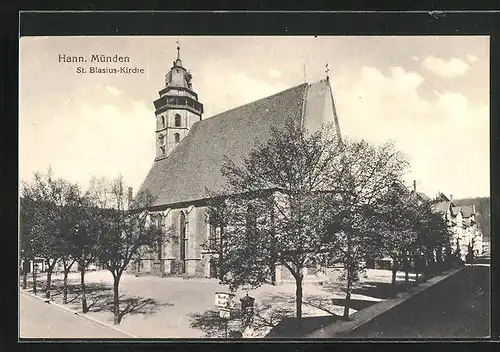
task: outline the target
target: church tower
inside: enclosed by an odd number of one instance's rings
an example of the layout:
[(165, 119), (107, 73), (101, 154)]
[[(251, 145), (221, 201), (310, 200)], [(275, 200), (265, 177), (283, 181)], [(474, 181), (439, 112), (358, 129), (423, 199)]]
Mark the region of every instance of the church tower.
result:
[(160, 98), (154, 101), (156, 121), (156, 129), (155, 133), (156, 143), (156, 156), (155, 161), (166, 158), (187, 134), (194, 123), (202, 119), (203, 105), (198, 100), (198, 96), (192, 89), (192, 76), (183, 66), (180, 56), (180, 49), (178, 41), (177, 44), (177, 57), (170, 70), (165, 76), (165, 87), (159, 91)]

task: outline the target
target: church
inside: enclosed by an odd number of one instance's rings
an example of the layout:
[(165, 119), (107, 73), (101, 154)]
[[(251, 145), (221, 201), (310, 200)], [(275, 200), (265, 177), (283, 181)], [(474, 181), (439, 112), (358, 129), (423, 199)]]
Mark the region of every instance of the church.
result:
[(165, 85), (159, 92), (159, 98), (154, 101), (156, 126), (155, 133), (156, 147), (154, 161), (138, 192), (149, 191), (156, 201), (150, 210), (161, 215), (161, 226), (167, 237), (157, 254), (142, 255), (135, 269), (139, 274), (168, 275), (178, 275), (190, 277), (217, 277), (214, 262), (217, 254), (203, 247), (209, 240), (211, 230), (207, 217), (207, 190), (216, 191), (223, 189), (224, 181), (220, 168), (225, 156), (237, 163), (245, 157), (255, 146), (270, 137), (271, 127), (279, 128), (284, 126), (287, 119), (292, 118), (313, 132), (319, 129), (323, 123), (334, 123), (338, 134), (340, 130), (329, 78), (313, 83), (304, 83), (275, 94), (207, 118), (203, 117), (204, 107), (193, 87), (191, 75), (182, 62), (178, 46), (177, 56), (165, 78)]

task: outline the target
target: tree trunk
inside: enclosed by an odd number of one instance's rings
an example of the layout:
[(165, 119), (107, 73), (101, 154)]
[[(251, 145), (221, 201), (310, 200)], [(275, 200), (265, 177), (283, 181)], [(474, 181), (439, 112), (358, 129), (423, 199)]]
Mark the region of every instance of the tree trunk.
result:
[(409, 283), (409, 276), (410, 260), (408, 252), (406, 252), (405, 255), (404, 263), (405, 271), (405, 286), (408, 287)]
[(397, 268), (393, 263), (392, 276), (391, 284), (392, 288), (392, 293), (394, 297), (396, 294), (396, 282), (397, 272)]
[(349, 319), (349, 314), (350, 304), (351, 292), (350, 285), (348, 282), (348, 287), (346, 293), (346, 298), (345, 300), (343, 317), (346, 321), (347, 320)]
[(276, 284), (276, 267), (272, 262), (271, 266), (271, 270), (269, 271), (271, 271), (270, 276), (271, 274), (271, 283), (274, 287)]
[(116, 325), (120, 324), (121, 320), (119, 302), (119, 286), (120, 276), (118, 275), (113, 275), (114, 279), (113, 287), (114, 299), (113, 312), (114, 310), (114, 324)]
[(47, 297), (45, 298), (50, 298), (51, 283), (52, 275), (52, 269), (49, 265), (49, 268), (47, 274), (46, 292), (45, 296)]
[(28, 270), (26, 269), (27, 265), (26, 267), (26, 261), (23, 261), (23, 286), (22, 284), (23, 289), (26, 289), (27, 287), (27, 282)]
[(63, 289), (63, 304), (67, 304), (68, 290), (68, 288), (67, 283), (69, 270), (65, 270), (64, 272)]
[(36, 273), (34, 269), (34, 265), (36, 264), (33, 264), (32, 276), (33, 278), (33, 292), (36, 296), (37, 292), (37, 280)]
[(299, 324), (302, 317), (302, 295), (303, 297), (302, 286), (303, 277), (302, 273), (298, 273), (295, 278), (296, 284), (296, 317)]
[(349, 266), (348, 265), (347, 274), (347, 282), (346, 293), (346, 297), (344, 305), (344, 309), (343, 318), (346, 320), (350, 319), (349, 318), (350, 301), (351, 295), (351, 275)]
[(86, 293), (85, 276), (85, 266), (80, 263), (79, 262), (81, 281), (81, 287), (82, 307), (82, 311), (83, 313), (87, 313), (89, 309), (88, 309), (86, 297)]

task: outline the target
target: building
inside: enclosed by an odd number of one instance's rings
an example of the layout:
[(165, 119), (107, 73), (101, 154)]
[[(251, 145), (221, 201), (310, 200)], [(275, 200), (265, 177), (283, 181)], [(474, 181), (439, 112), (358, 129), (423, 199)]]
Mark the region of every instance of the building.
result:
[(477, 224), (476, 217), (476, 212), (475, 205), (455, 206), (452, 200), (452, 197), (447, 197), (442, 193), (440, 191), (433, 201), (433, 209), (442, 215), (453, 234), (450, 240), (452, 248), (455, 249), (459, 248), (462, 259), (463, 261), (468, 252), (468, 247), (471, 246), (475, 255), (483, 255), (483, 238), (482, 233)]
[(210, 227), (207, 220), (207, 190), (218, 191), (225, 185), (220, 169), (225, 155), (236, 162), (243, 159), (255, 146), (270, 137), (271, 127), (282, 128), (288, 118), (293, 118), (311, 131), (317, 130), (323, 123), (334, 122), (338, 134), (340, 135), (329, 78), (310, 84), (304, 83), (281, 92), (227, 111), (208, 118), (203, 119), (203, 106), (192, 86), (192, 77), (183, 65), (178, 46), (177, 57), (165, 78), (165, 86), (159, 92), (160, 97), (154, 101), (156, 125), (156, 150), (153, 164), (139, 190), (150, 192), (156, 200), (152, 209), (162, 215), (162, 227), (169, 238), (164, 243), (159, 253), (144, 254), (136, 268), (139, 272), (175, 274), (202, 277), (211, 277), (215, 275), (213, 263), (216, 254), (203, 248), (210, 236)]

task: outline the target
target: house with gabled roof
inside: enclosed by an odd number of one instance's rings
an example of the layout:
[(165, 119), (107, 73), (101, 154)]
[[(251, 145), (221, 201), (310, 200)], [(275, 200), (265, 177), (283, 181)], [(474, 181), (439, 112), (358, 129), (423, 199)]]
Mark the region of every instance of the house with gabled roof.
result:
[(203, 106), (193, 88), (191, 75), (184, 66), (180, 56), (180, 48), (177, 46), (177, 57), (165, 78), (165, 86), (159, 92), (160, 97), (154, 101), (156, 125), (155, 135), (156, 151), (152, 166), (139, 190), (148, 192), (156, 199), (151, 209), (161, 215), (162, 227), (170, 236), (163, 244), (159, 252), (141, 257), (136, 270), (144, 272), (158, 272), (160, 267), (167, 273), (203, 277), (216, 277), (214, 261), (217, 255), (204, 247), (213, 232), (209, 224), (206, 210), (208, 199), (207, 190), (214, 192), (224, 189), (225, 181), (220, 171), (225, 156), (237, 163), (242, 161), (252, 149), (269, 138), (272, 128), (283, 128), (288, 119), (292, 119), (312, 132), (316, 131), (325, 123), (334, 123), (339, 137), (340, 131), (329, 78), (312, 83), (304, 83), (275, 94), (207, 118), (203, 118)]
[(434, 210), (442, 215), (450, 229), (452, 233), (451, 242), (452, 248), (455, 249), (459, 248), (463, 261), (468, 251), (468, 247), (472, 246), (475, 255), (479, 255), (483, 253), (483, 242), (482, 233), (478, 227), (476, 220), (476, 210), (474, 205), (455, 206), (450, 195), (450, 198), (440, 192), (439, 192), (432, 204)]

